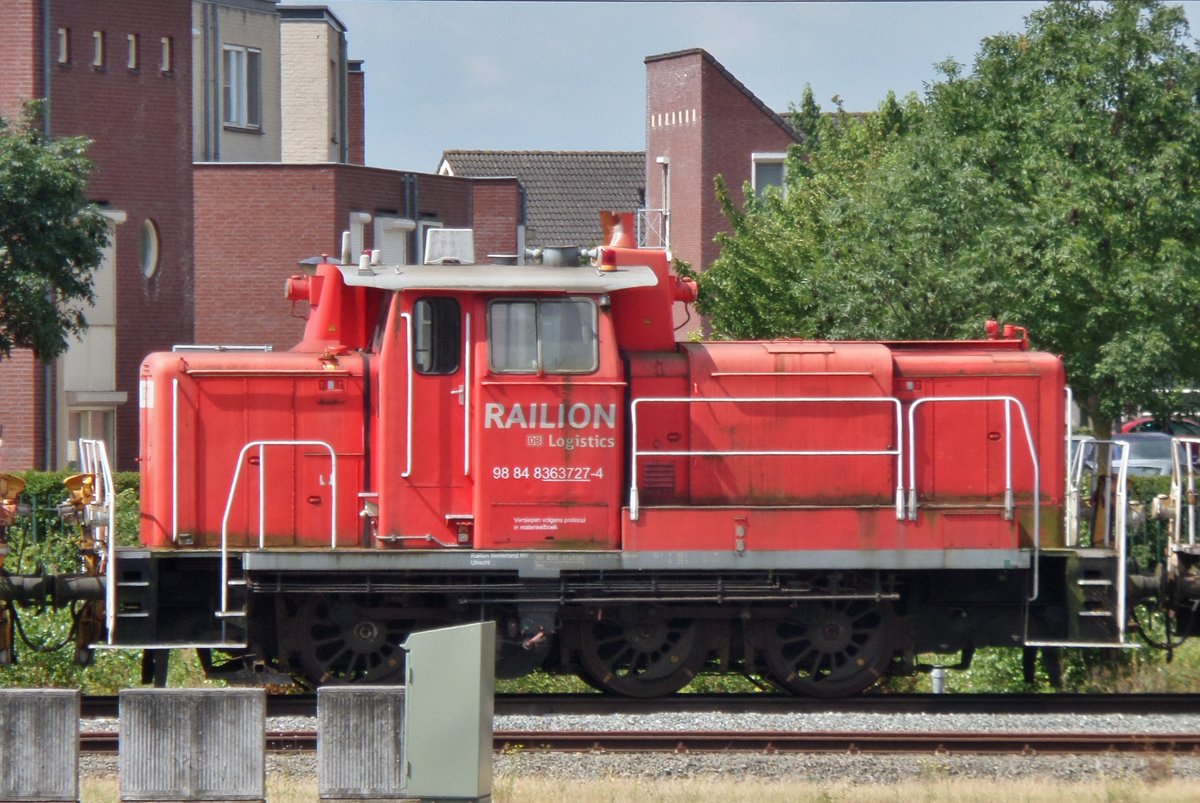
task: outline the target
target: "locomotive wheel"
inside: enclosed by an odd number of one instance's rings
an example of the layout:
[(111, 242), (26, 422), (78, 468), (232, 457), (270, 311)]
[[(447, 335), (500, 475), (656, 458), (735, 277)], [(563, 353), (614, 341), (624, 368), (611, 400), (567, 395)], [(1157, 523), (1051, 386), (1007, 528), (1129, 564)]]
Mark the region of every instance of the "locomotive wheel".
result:
[(762, 622), (758, 629), (758, 645), (772, 679), (783, 688), (795, 694), (825, 698), (851, 695), (870, 687), (882, 675), (892, 656), (890, 607), (869, 600), (831, 600), (806, 605), (791, 617)]
[(707, 659), (711, 647), (702, 621), (686, 618), (671, 618), (666, 611), (654, 610), (647, 612), (618, 611), (598, 620), (582, 622), (579, 633), (579, 654), (582, 677), (599, 690), (628, 697), (649, 698), (674, 693), (691, 681)]
[(306, 598), (298, 610), (293, 625), (296, 630), (294, 640), (304, 676), (314, 685), (337, 685), (351, 683), (403, 683), (404, 655), (400, 647), (417, 623), (405, 617), (403, 608), (379, 599), (342, 595)]

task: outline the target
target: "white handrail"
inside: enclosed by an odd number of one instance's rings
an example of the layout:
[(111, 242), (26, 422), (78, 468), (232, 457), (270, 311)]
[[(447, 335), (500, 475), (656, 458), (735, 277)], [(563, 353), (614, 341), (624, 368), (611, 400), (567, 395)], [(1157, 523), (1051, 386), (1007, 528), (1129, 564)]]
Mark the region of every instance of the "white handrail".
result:
[[(470, 452), (471, 436), (470, 418), (471, 402), (470, 390), (472, 381), (471, 362), (472, 345), (471, 340), (471, 315), (468, 311), (465, 316), (464, 349), (464, 374), (462, 399), (464, 408), (464, 476), (470, 476)], [(412, 379), (410, 375), (410, 388)]]
[[(1186, 436), (1172, 438), (1172, 470), (1171, 495), (1175, 502), (1173, 537), (1177, 543), (1182, 541), (1183, 509), (1186, 501), (1187, 513), (1187, 541), (1189, 545), (1196, 545), (1196, 487), (1195, 460), (1200, 448), (1200, 437)], [(1176, 447), (1182, 447), (1186, 462), (1186, 490), (1183, 485), (1185, 467), (1179, 464), (1180, 449)]]
[[(1069, 458), (1065, 506), (1066, 546), (1078, 546), (1078, 510), (1083, 472), (1085, 462), (1084, 455), (1090, 444), (1094, 443), (1095, 439), (1090, 436), (1083, 436), (1078, 440), (1075, 453)], [(1071, 455), (1069, 447), (1067, 454)]]
[(908, 520), (916, 520), (918, 506), (916, 484), (916, 454), (915, 411), (925, 404), (940, 403), (962, 403), (1001, 402), (1005, 404), (1006, 415), (1005, 450), (1006, 463), (1005, 494), (1005, 519), (1012, 519), (1012, 467), (1011, 418), (1008, 408), (1014, 404), (1020, 414), (1033, 471), (1033, 573), (1032, 577), (1033, 591), (1029, 601), (1036, 600), (1038, 595), (1040, 539), (1040, 467), (1031, 429), (1024, 405), (1013, 396), (998, 395), (994, 396), (962, 396), (928, 397), (915, 400), (908, 409), (908, 426), (910, 446), (909, 459), (909, 491)]
[[(116, 564), (114, 544), (115, 536), (115, 493), (105, 443), (101, 440), (79, 439), (80, 466), (84, 473), (93, 474), (99, 481), (94, 486), (95, 499), (94, 504), (107, 511), (106, 534), (102, 544), (98, 544), (97, 551), (104, 564), (105, 572), (105, 624), (108, 644), (113, 644), (116, 615)], [(95, 525), (88, 523), (93, 531), (93, 542), (97, 543)]]
[(223, 516), (221, 528), (221, 605), (220, 614), (228, 614), (228, 523), (246, 455), (251, 448), (257, 447), (259, 451), (260, 482), (259, 487), (259, 550), (265, 547), (265, 521), (264, 517), (265, 503), (264, 465), (263, 461), (264, 447), (283, 446), (287, 447), (308, 446), (323, 448), (329, 453), (331, 464), (329, 485), (331, 493), (331, 549), (337, 549), (337, 462), (336, 453), (328, 442), (312, 440), (250, 441), (244, 445), (239, 453)]
[(171, 539), (173, 543), (178, 543), (178, 516), (179, 512), (178, 487), (179, 476), (178, 465), (179, 440), (178, 433), (178, 408), (179, 382), (178, 378), (173, 378), (172, 383), (172, 465), (171, 473), (172, 493), (172, 508), (171, 512), (172, 522)]
[(401, 474), (401, 478), (407, 478), (411, 475), (413, 462), (413, 397), (414, 363), (413, 321), (410, 313), (402, 312), (399, 316), (405, 321), (407, 360), (406, 395), (406, 468)]
[[(726, 398), (666, 397), (641, 397), (631, 403), (631, 460), (630, 483), (630, 521), (637, 521), (639, 513), (639, 491), (637, 479), (637, 464), (639, 456), (884, 456), (896, 455), (896, 479), (895, 504), (897, 520), (904, 520), (903, 483), (903, 431), (901, 401), (893, 397), (748, 397)], [(895, 407), (895, 429), (897, 444), (894, 449), (876, 450), (644, 450), (638, 450), (638, 423), (637, 414), (639, 405), (659, 403), (710, 404), (737, 403), (861, 403), (889, 404)]]
[(1118, 572), (1117, 583), (1117, 611), (1118, 639), (1121, 644), (1125, 643), (1126, 617), (1126, 591), (1128, 566), (1127, 561), (1127, 529), (1128, 489), (1127, 482), (1130, 447), (1127, 442), (1113, 441), (1112, 444), (1120, 447), (1120, 458), (1115, 502), (1117, 509), (1116, 527)]

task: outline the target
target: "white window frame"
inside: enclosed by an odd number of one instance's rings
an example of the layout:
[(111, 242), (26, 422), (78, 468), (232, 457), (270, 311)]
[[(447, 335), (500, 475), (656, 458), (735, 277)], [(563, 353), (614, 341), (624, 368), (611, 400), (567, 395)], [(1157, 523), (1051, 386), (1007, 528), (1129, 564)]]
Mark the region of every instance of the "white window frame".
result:
[(99, 69), (105, 67), (105, 32), (97, 30), (93, 32), (93, 54), (92, 67)]
[[(222, 117), (224, 125), (244, 129), (261, 129), (261, 91), (262, 51), (257, 48), (225, 44), (222, 48)], [(252, 79), (250, 67), (252, 63), (257, 65)]]
[(70, 64), (70, 28), (61, 27), (57, 29), (57, 64), (64, 65)]
[(771, 184), (765, 186), (778, 186), (782, 194), (786, 194), (786, 152), (751, 153), (751, 183), (756, 194), (760, 194), (766, 187), (758, 187), (758, 168), (760, 164), (781, 164), (781, 183), (777, 185)]
[(128, 52), (127, 57), (127, 68), (130, 70), (137, 70), (140, 65), (140, 35), (131, 32), (127, 37)]
[(160, 57), (160, 71), (163, 73), (170, 73), (173, 69), (173, 37), (165, 36), (160, 39), (161, 52)]

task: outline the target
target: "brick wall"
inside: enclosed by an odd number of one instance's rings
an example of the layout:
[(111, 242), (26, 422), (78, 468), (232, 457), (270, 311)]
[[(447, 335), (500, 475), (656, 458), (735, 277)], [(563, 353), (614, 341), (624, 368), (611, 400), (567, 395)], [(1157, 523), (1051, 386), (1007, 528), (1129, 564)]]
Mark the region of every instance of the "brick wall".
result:
[(10, 119), (18, 119), (22, 100), (40, 96), (42, 81), (42, 29), (40, 9), (41, 0), (7, 0), (4, 7), (3, 22), (0, 26), (0, 115)]
[[(42, 384), (40, 367), (28, 351), (16, 351), (8, 358), (0, 359), (0, 425), (3, 429), (0, 451), (0, 470), (22, 470), (41, 464), (42, 421), (40, 401)], [(15, 121), (19, 117), (22, 101), (41, 94), (41, 49), (42, 33), (39, 3), (34, 0), (11, 0), (5, 5), (4, 22), (0, 27), (0, 115)]]
[(335, 76), (340, 57), (339, 48), (341, 39), (338, 31), (322, 20), (285, 19), (280, 30), (281, 53), (282, 143), (282, 160), (292, 162), (337, 162), (340, 149), (337, 127), (339, 113), (336, 82), (330, 79)]
[(521, 218), (521, 202), (520, 183), (515, 179), (475, 179), (473, 191), (473, 218), (474, 242), (477, 262), (487, 262), (487, 254), (515, 254), (518, 248), (517, 231)]
[(11, 357), (0, 361), (0, 424), (3, 428), (0, 450), (0, 471), (23, 470), (44, 465), (43, 390), (43, 365), (28, 351), (22, 350), (13, 353)]
[(360, 62), (351, 62), (351, 68), (347, 76), (348, 132), (348, 163), (361, 165), (365, 163), (365, 75), (362, 70)]
[[(307, 306), (300, 302), (293, 307), (283, 299), (285, 280), (299, 271), (299, 260), (324, 254), (338, 258), (342, 233), (352, 211), (438, 221), (448, 227), (472, 227), (472, 180), (417, 174), (351, 165), (321, 164), (236, 165), (204, 164), (195, 166), (196, 342), (211, 344), (268, 344), (279, 350), (292, 347), (301, 338)], [(372, 226), (365, 226), (364, 248), (372, 248)]]
[(752, 168), (751, 155), (757, 152), (783, 152), (795, 139), (760, 101), (707, 52), (696, 49), (646, 58), (647, 126), (647, 207), (659, 207), (662, 196), (662, 168), (659, 157), (669, 160), (671, 203), (671, 241), (673, 254), (701, 270), (719, 254), (713, 236), (729, 228), (714, 195), (715, 177), (721, 174), (738, 199), (744, 182), (750, 181)]
[(675, 256), (700, 269), (704, 266), (700, 208), (705, 194), (711, 194), (712, 177), (703, 174), (703, 142), (700, 122), (705, 114), (703, 107), (702, 82), (705, 70), (702, 51), (690, 51), (673, 57), (651, 57), (646, 60), (647, 123), (646, 204), (648, 208), (660, 208), (663, 201), (664, 160), (669, 171), (671, 226), (671, 247)]
[(743, 185), (752, 179), (752, 153), (783, 152), (796, 141), (749, 91), (713, 61), (706, 60), (703, 84), (702, 155), (702, 178), (707, 177), (707, 186), (700, 199), (701, 258), (700, 265), (707, 266), (718, 256), (719, 249), (713, 238), (717, 232), (731, 230), (721, 211), (713, 190), (712, 176), (723, 175), (735, 199), (741, 199)]
[[(94, 140), (89, 155), (95, 165), (88, 192), (90, 199), (126, 214), (126, 223), (118, 229), (116, 291), (116, 390), (126, 392), (129, 401), (118, 409), (116, 463), (119, 468), (134, 468), (138, 435), (138, 369), (144, 354), (192, 339), (191, 140), (191, 9), (189, 0), (163, 0), (153, 3), (119, 0), (98, 4), (89, 0), (55, 0), (51, 7), (52, 51), (50, 105), (53, 137), (82, 135)], [(13, 0), (5, 6), (5, 23), (0, 29), (4, 66), (0, 71), (0, 107), (13, 108), (30, 88), (40, 87), (42, 31), (39, 0)], [(153, 220), (159, 234), (160, 254), (158, 270), (148, 279), (141, 269), (141, 230), (146, 220)], [(70, 59), (68, 64), (57, 64), (58, 28), (69, 31)], [(161, 38), (168, 37), (173, 45), (173, 69), (165, 74), (160, 68)], [(104, 65), (92, 66), (96, 30), (104, 33)], [(127, 67), (130, 35), (137, 35), (139, 62), (135, 69)], [(37, 444), (31, 444), (25, 453), (36, 455)], [(44, 416), (38, 406), (28, 415)], [(8, 58), (25, 67), (9, 67)]]

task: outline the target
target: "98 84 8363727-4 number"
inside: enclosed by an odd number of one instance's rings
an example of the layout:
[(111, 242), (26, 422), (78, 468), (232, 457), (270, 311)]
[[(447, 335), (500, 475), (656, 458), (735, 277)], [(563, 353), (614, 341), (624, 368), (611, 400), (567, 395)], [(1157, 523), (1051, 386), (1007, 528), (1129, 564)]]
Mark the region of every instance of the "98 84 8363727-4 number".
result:
[(578, 466), (497, 466), (492, 468), (492, 478), (500, 480), (515, 479), (531, 479), (552, 482), (586, 482), (596, 479), (604, 479), (604, 469), (600, 467)]

